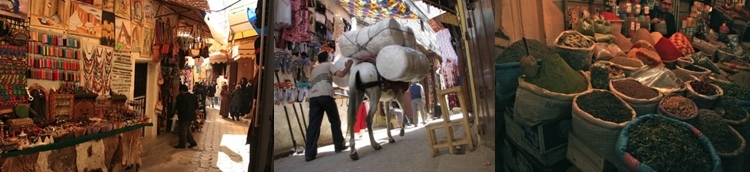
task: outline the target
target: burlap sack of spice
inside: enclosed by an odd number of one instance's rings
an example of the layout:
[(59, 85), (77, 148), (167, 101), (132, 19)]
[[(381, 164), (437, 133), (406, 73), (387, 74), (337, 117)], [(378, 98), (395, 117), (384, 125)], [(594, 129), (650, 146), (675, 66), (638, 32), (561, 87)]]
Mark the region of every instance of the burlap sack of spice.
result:
[(653, 67), (657, 67), (662, 66), (664, 65), (658, 53), (656, 52), (654, 47), (649, 43), (646, 41), (642, 40), (634, 44), (632, 48), (628, 53), (628, 57), (630, 58), (637, 59), (641, 60), (644, 64)]
[(731, 127), (729, 129), (735, 134), (739, 137), (740, 142), (740, 148), (739, 148), (733, 152), (729, 153), (723, 153), (717, 152), (717, 153), (721, 159), (723, 169), (728, 172), (739, 171), (744, 168), (743, 167), (745, 162), (744, 161), (744, 152), (746, 148), (746, 141), (743, 137), (735, 128)]
[(700, 77), (704, 75), (708, 75), (712, 72), (710, 70), (700, 66), (694, 65), (692, 66), (704, 70), (703, 72), (688, 70), (681, 66), (676, 66), (676, 69), (675, 67), (674, 72), (680, 72), (678, 73), (688, 74), (695, 77)]
[(609, 89), (612, 93), (626, 102), (633, 109), (634, 109), (637, 115), (656, 114), (659, 103), (664, 96), (664, 94), (655, 89), (660, 94), (658, 96), (648, 99), (639, 99), (630, 97), (626, 95), (615, 89), (612, 83), (616, 81), (625, 80), (631, 80), (638, 81), (629, 77), (625, 79), (615, 80), (611, 80), (609, 84)]
[[(670, 122), (679, 124), (681, 126), (685, 127), (686, 130), (691, 131), (698, 130), (688, 123), (660, 115), (654, 114), (647, 114), (649, 115), (640, 116), (635, 119), (622, 128), (622, 131), (619, 135), (616, 144), (615, 153), (618, 157), (619, 162), (626, 168), (625, 171), (642, 172), (655, 172), (655, 170), (647, 164), (642, 162), (635, 157), (628, 151), (630, 146), (630, 133), (631, 129), (635, 128), (640, 124), (652, 119), (660, 118), (665, 119)], [(712, 161), (711, 166), (712, 166), (711, 171), (716, 172), (723, 171), (720, 158), (715, 149), (707, 147), (713, 147), (709, 139), (704, 135), (699, 132), (689, 132), (695, 135), (701, 144), (708, 151)]]
[(699, 109), (711, 109), (713, 108), (716, 101), (719, 97), (723, 96), (723, 91), (718, 85), (709, 83), (710, 85), (716, 89), (717, 93), (713, 95), (704, 95), (699, 93), (695, 91), (691, 84), (693, 82), (698, 82), (700, 81), (693, 80), (691, 81), (687, 81), (686, 83), (687, 91), (686, 98), (687, 98), (693, 101)]
[(579, 96), (588, 94), (594, 91), (601, 91), (610, 92), (606, 90), (593, 89), (588, 91), (587, 91), (580, 94), (573, 99), (572, 116), (572, 133), (576, 135), (582, 142), (603, 159), (612, 162), (617, 162), (617, 157), (614, 151), (612, 151), (615, 147), (617, 139), (620, 133), (622, 128), (632, 120), (636, 118), (636, 111), (632, 108), (628, 106), (624, 100), (618, 97), (618, 100), (631, 111), (631, 120), (620, 123), (616, 123), (599, 119), (580, 109), (576, 101)]
[[(518, 78), (519, 85), (516, 94), (514, 114), (517, 114), (515, 118), (519, 124), (529, 127), (535, 126), (543, 122), (570, 117), (572, 108), (573, 100), (579, 93), (566, 94), (553, 92), (530, 83), (526, 82), (524, 75)], [(592, 88), (589, 75), (583, 72), (580, 72), (588, 82), (587, 90), (593, 89)]]

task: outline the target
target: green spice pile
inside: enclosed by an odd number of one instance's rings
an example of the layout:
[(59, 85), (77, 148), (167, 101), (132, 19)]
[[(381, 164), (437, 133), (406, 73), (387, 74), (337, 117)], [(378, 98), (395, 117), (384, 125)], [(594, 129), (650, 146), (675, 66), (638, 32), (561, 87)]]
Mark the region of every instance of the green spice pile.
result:
[(714, 83), (719, 86), (723, 91), (724, 92), (724, 96), (730, 96), (735, 97), (740, 100), (750, 100), (750, 87), (741, 86), (741, 85), (734, 83), (728, 84), (716, 82)]
[(587, 80), (581, 73), (574, 70), (557, 54), (553, 54), (549, 55), (543, 56), (542, 63), (537, 76), (533, 78), (526, 78), (525, 81), (553, 92), (566, 94), (579, 93), (587, 90), (588, 86)]
[(652, 118), (638, 124), (638, 125), (630, 129), (628, 136), (629, 137), (627, 150), (631, 155), (642, 163), (649, 166), (655, 170), (662, 172), (711, 171), (713, 164), (709, 153), (700, 142), (686, 127), (662, 118)]
[(739, 121), (747, 117), (747, 113), (744, 108), (740, 106), (737, 100), (737, 98), (730, 96), (725, 96), (727, 95), (720, 97), (715, 106), (713, 110), (717, 112), (719, 115), (728, 120)]
[(697, 118), (694, 125), (701, 132), (708, 137), (718, 153), (726, 154), (731, 153), (740, 148), (741, 144), (741, 141), (737, 134), (735, 133), (727, 123), (723, 121), (722, 117), (712, 111), (704, 109), (701, 109)]
[(616, 123), (620, 123), (632, 120), (632, 111), (622, 102), (613, 94), (609, 92), (601, 91), (594, 91), (590, 93), (578, 96), (575, 102), (581, 110), (590, 114), (594, 117), (602, 120)]
[(750, 72), (741, 72), (733, 75), (729, 76), (729, 79), (735, 83), (746, 87), (750, 87)]
[(697, 107), (691, 102), (693, 101), (681, 96), (671, 96), (666, 98), (661, 102), (660, 107), (661, 107), (666, 111), (674, 115), (679, 117), (686, 118), (691, 117), (697, 114)]
[(693, 81), (689, 83), (693, 90), (699, 94), (710, 96), (716, 95), (718, 92), (717, 88), (708, 82), (702, 81)]
[(626, 57), (614, 57), (614, 58), (609, 61), (611, 62), (620, 65), (628, 67), (636, 67), (636, 68), (644, 66), (643, 62), (640, 61), (640, 60), (628, 58)]
[(593, 41), (589, 39), (584, 37), (582, 34), (575, 32), (573, 33), (564, 33), (557, 41), (557, 45), (570, 47), (573, 48), (590, 48), (594, 43)]
[(592, 66), (591, 70), (591, 75), (590, 75), (592, 87), (596, 89), (607, 89), (609, 86), (610, 73), (610, 69), (609, 65), (598, 63), (597, 63)]
[(626, 79), (626, 80), (613, 81), (613, 85), (614, 89), (623, 94), (629, 97), (637, 99), (648, 99), (653, 98), (659, 96), (659, 92), (656, 90), (652, 88), (646, 86), (635, 80)]
[[(526, 56), (526, 48), (522, 40), (520, 40), (513, 43), (503, 51), (496, 57), (495, 62), (497, 64), (512, 62), (519, 62), (522, 57)], [(529, 49), (530, 54), (535, 57), (543, 57), (550, 54), (554, 54), (556, 52), (551, 49), (543, 43), (537, 40), (531, 39), (527, 39), (527, 42)]]
[(702, 68), (698, 67), (694, 65), (689, 65), (682, 68), (690, 71), (699, 72), (705, 72), (706, 70)]

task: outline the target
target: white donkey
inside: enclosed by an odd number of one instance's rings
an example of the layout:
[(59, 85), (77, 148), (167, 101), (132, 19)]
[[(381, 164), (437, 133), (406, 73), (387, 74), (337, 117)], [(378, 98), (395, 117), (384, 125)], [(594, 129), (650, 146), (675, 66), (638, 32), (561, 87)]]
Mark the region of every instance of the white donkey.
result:
[[(374, 63), (365, 61), (354, 65), (350, 71), (349, 90), (349, 94), (348, 123), (348, 129), (350, 137), (349, 144), (351, 149), (350, 158), (357, 161), (359, 157), (355, 145), (355, 133), (353, 128), (356, 121), (361, 119), (356, 119), (358, 110), (366, 94), (369, 100), (370, 108), (366, 117), (367, 127), (371, 145), (375, 150), (382, 149), (381, 145), (375, 141), (372, 130), (372, 120), (377, 110), (377, 104), (381, 102), (389, 103), (392, 101), (396, 101), (400, 107), (404, 107), (400, 99), (408, 89), (409, 83), (401, 82), (389, 82), (381, 78)], [(387, 133), (390, 144), (395, 142), (391, 134), (391, 123), (386, 121), (387, 127)], [(401, 115), (404, 119), (400, 120), (402, 128), (399, 135), (404, 137), (404, 122), (407, 115)], [(388, 103), (384, 108), (384, 112), (388, 115), (390, 105)]]

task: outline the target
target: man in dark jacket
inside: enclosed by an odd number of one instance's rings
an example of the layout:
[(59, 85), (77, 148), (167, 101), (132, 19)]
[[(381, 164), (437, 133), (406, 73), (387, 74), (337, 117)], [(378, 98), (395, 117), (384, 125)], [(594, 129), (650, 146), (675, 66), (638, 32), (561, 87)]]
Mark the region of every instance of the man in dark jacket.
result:
[(179, 149), (184, 149), (186, 145), (186, 141), (190, 143), (189, 148), (197, 147), (197, 144), (192, 135), (190, 128), (191, 123), (197, 119), (196, 111), (198, 107), (198, 97), (188, 91), (187, 85), (180, 85), (180, 95), (177, 96), (176, 101), (176, 111), (178, 119), (179, 144), (173, 147)]
[[(659, 7), (651, 10), (649, 14), (651, 19), (652, 26), (650, 31), (658, 31), (655, 26), (660, 25), (666, 25), (666, 32), (661, 34), (666, 38), (668, 38), (677, 31), (677, 23), (675, 20), (675, 16), (670, 12), (673, 4), (672, 0), (661, 0)], [(665, 31), (660, 31), (663, 32)]]

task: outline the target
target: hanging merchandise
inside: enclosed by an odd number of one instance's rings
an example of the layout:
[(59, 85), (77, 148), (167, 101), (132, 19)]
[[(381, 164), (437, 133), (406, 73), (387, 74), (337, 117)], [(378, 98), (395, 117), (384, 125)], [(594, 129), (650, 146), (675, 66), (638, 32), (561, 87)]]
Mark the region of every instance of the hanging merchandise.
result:
[(0, 48), (0, 64), (3, 64), (0, 68), (0, 85), (5, 89), (0, 89), (0, 106), (13, 106), (25, 103), (28, 101), (28, 97), (26, 87), (27, 67), (26, 48), (22, 46), (1, 45)]
[(73, 38), (68, 38), (65, 36), (59, 36), (35, 31), (31, 31), (30, 41), (27, 47), (29, 54), (28, 66), (31, 68), (27, 77), (33, 79), (74, 82), (79, 82), (81, 78), (79, 75), (80, 65), (79, 60), (85, 55), (79, 50), (80, 44), (80, 40)]
[(275, 60), (276, 62), (274, 70), (278, 72), (282, 72), (284, 74), (288, 74), (292, 69), (292, 56), (288, 52), (281, 50), (283, 51), (276, 51), (274, 54)]
[(294, 16), (292, 20), (293, 24), (289, 27), (285, 28), (283, 36), (283, 40), (294, 42), (307, 42), (311, 40), (311, 35), (308, 33), (309, 31), (310, 20), (308, 20), (310, 13), (307, 8), (306, 0), (291, 0), (291, 5), (292, 15)]
[(416, 19), (419, 17), (409, 10), (406, 4), (401, 1), (387, 0), (389, 1), (381, 0), (338, 0), (338, 4), (340, 4), (348, 13), (353, 15), (359, 18), (369, 18), (376, 19), (393, 18), (412, 19)]
[(278, 5), (275, 9), (275, 13), (276, 15), (274, 16), (276, 20), (276, 29), (283, 29), (291, 26), (292, 22), (292, 7), (291, 0), (279, 0), (277, 4)]

